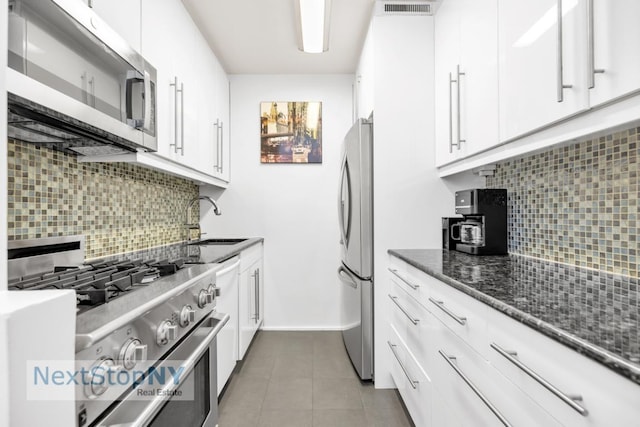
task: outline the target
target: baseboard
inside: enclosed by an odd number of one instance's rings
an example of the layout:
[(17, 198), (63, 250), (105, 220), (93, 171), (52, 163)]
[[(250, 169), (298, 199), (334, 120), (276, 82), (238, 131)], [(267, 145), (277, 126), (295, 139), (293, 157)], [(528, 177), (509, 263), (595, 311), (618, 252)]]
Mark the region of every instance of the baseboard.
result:
[(268, 331), (340, 331), (343, 329), (337, 326), (333, 327), (322, 326), (314, 327), (305, 327), (283, 326), (262, 326), (259, 330)]

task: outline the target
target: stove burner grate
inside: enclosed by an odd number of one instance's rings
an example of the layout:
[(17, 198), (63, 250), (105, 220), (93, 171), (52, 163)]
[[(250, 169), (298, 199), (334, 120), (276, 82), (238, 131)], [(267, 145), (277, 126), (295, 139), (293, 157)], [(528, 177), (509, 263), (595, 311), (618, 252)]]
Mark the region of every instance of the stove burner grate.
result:
[(94, 306), (103, 304), (123, 294), (148, 285), (160, 277), (176, 273), (180, 269), (184, 267), (184, 259), (162, 260), (123, 259), (115, 261), (97, 260), (83, 266), (57, 266), (50, 272), (32, 274), (9, 280), (9, 290), (73, 289), (76, 293), (78, 306)]

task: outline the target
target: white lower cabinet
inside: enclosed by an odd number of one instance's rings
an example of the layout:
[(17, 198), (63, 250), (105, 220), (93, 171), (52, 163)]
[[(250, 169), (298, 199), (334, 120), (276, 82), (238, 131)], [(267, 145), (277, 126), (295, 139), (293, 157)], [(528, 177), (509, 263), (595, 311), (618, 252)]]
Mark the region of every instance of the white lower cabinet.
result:
[(433, 342), (436, 356), (433, 378), (434, 388), (447, 404), (446, 410), (452, 410), (451, 414), (437, 414), (444, 409), (434, 407), (434, 418), (448, 419), (448, 425), (469, 426), (498, 426), (502, 425), (523, 426), (560, 426), (558, 422), (539, 405), (498, 372), (489, 362), (460, 338), (451, 332), (446, 326), (442, 325)]
[(410, 266), (401, 260), (391, 256), (388, 277), (390, 335), (387, 343), (392, 356), (391, 375), (416, 426), (446, 427), (451, 426), (571, 426), (584, 427), (637, 425), (640, 418), (640, 387), (598, 363), (522, 324), (462, 292)]
[(230, 315), (230, 319), (217, 336), (217, 354), (218, 396), (228, 381), (238, 361), (243, 359), (248, 348), (258, 328), (262, 325), (264, 308), (262, 264), (263, 254), (263, 243), (257, 243), (242, 251), (238, 255), (220, 264), (221, 268), (216, 274), (216, 311)]
[(215, 299), (217, 311), (222, 313), (229, 314), (230, 318), (227, 323), (217, 335), (217, 392), (219, 396), (235, 367), (238, 357), (238, 286), (240, 262), (239, 257), (236, 256), (221, 264), (221, 268), (216, 274), (216, 281), (217, 295)]
[(489, 362), (513, 383), (550, 412), (563, 426), (624, 426), (639, 425), (640, 415), (640, 387), (596, 362), (510, 318), (496, 311), (491, 311), (489, 322)]
[(239, 293), (239, 324), (238, 357), (240, 361), (243, 358), (252, 340), (263, 321), (264, 303), (264, 297), (263, 286), (264, 282), (263, 273), (263, 245), (259, 243), (240, 253), (241, 267)]
[(430, 379), (426, 374), (405, 343), (399, 336), (396, 330), (391, 326), (392, 336), (388, 341), (387, 345), (392, 354), (392, 370), (391, 374), (406, 407), (411, 415), (412, 419), (416, 426), (422, 426), (431, 425), (431, 407), (430, 409), (432, 389)]

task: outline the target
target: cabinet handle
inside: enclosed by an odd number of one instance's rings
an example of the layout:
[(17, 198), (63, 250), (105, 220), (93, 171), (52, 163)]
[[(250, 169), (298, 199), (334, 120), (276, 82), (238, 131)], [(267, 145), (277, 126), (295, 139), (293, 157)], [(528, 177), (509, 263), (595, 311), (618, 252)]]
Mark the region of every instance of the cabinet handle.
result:
[(259, 318), (259, 271), (257, 268), (254, 272), (254, 307), (255, 316), (254, 318), (256, 324)]
[(562, 0), (557, 0), (557, 102), (564, 102), (563, 90), (571, 88), (574, 86), (564, 84), (563, 77), (563, 23), (562, 4)]
[(220, 172), (223, 173), (224, 169), (224, 124), (221, 120), (220, 125)]
[(220, 134), (219, 119), (216, 119), (215, 123), (213, 124), (215, 128), (215, 132), (216, 148), (215, 150), (216, 154), (216, 161), (214, 165), (214, 171), (220, 171), (220, 154), (219, 156), (220, 148)]
[(95, 77), (93, 76), (92, 75), (88, 82), (91, 88), (91, 105), (94, 109), (96, 106), (95, 87)]
[(82, 102), (87, 105), (89, 105), (89, 95), (87, 79), (87, 75), (86, 71), (84, 72), (83, 72), (81, 76), (82, 86)]
[(452, 73), (449, 73), (449, 152), (452, 153), (454, 146), (458, 146), (458, 143), (453, 143), (453, 93), (452, 95), (453, 88), (453, 84), (458, 82), (452, 78)]
[(179, 148), (180, 151), (182, 156), (184, 156), (184, 85), (185, 84), (181, 83), (179, 93), (180, 91), (180, 110), (181, 114), (180, 125), (181, 139), (180, 137), (181, 144)]
[(179, 93), (178, 84), (178, 79), (176, 75), (174, 78), (174, 82), (169, 84), (174, 90), (174, 131), (175, 129), (174, 136), (174, 142), (169, 145), (174, 147), (174, 153), (178, 153), (178, 145), (179, 133), (178, 124), (179, 120), (178, 105), (178, 91)]
[(415, 389), (417, 388), (418, 381), (412, 379), (408, 372), (406, 368), (400, 359), (395, 349), (397, 345), (393, 344), (389, 341), (387, 341), (388, 344), (392, 352), (400, 366), (402, 370), (409, 382), (412, 388)]
[(387, 269), (411, 288), (416, 291), (419, 287), (419, 285), (414, 284), (410, 282), (399, 273), (398, 270), (390, 268)]
[(445, 360), (449, 365), (462, 379), (481, 400), (488, 408), (499, 420), (503, 425), (511, 427), (512, 425), (498, 410), (483, 394), (471, 381), (455, 363), (456, 357), (448, 355), (441, 350), (439, 350), (439, 353)]
[(419, 319), (416, 319), (411, 316), (404, 307), (401, 306), (397, 300), (399, 298), (388, 293), (389, 298), (396, 304), (396, 305), (405, 315), (414, 325), (418, 325)]
[(223, 173), (224, 167), (223, 159), (224, 151), (224, 135), (223, 122), (217, 119), (215, 124), (217, 129), (216, 134), (216, 154), (217, 156), (215, 168), (218, 172)]
[(429, 301), (436, 305), (439, 308), (461, 325), (465, 325), (467, 320), (466, 317), (462, 317), (455, 314), (451, 311), (445, 306), (443, 301), (438, 301), (434, 299), (431, 297), (429, 297)]
[(93, 8), (93, 0), (88, 0), (87, 3), (89, 8)]
[(603, 69), (595, 69), (595, 52), (594, 29), (594, 7), (593, 0), (588, 0), (587, 2), (588, 24), (587, 28), (588, 48), (588, 62), (589, 66), (588, 81), (588, 88), (591, 89), (595, 88), (595, 74), (601, 74), (606, 71)]
[(216, 162), (213, 169), (219, 172), (222, 173), (224, 169), (223, 157), (224, 153), (224, 133), (223, 122), (218, 119), (217, 118), (214, 124), (216, 128)]
[(467, 140), (461, 139), (461, 83), (461, 76), (467, 75), (465, 73), (460, 71), (460, 65), (458, 63), (456, 71), (457, 71), (457, 76), (456, 80), (458, 89), (457, 92), (457, 142), (456, 146), (459, 151), (463, 142), (466, 143)]
[(511, 351), (507, 351), (495, 343), (491, 343), (490, 345), (493, 349), (528, 375), (552, 393), (561, 400), (583, 416), (588, 416), (588, 410), (575, 402), (578, 401), (582, 401), (582, 396), (570, 396), (564, 393), (552, 384), (539, 375), (515, 357), (518, 353)]

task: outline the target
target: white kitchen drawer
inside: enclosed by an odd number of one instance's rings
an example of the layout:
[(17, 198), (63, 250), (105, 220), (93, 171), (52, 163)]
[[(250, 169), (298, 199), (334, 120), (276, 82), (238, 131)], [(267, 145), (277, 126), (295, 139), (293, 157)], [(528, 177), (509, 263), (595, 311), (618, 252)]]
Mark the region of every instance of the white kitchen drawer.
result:
[(394, 302), (390, 301), (392, 317), (391, 321), (402, 338), (422, 369), (429, 375), (433, 367), (433, 352), (430, 351), (434, 337), (434, 330), (438, 325), (439, 321), (421, 305), (410, 295), (404, 289), (399, 283), (399, 279), (393, 278), (390, 296), (394, 298)]
[(392, 261), (388, 271), (389, 276), (404, 289), (421, 303), (428, 300), (428, 288), (424, 283), (423, 277), (424, 279), (425, 274), (406, 263), (396, 258), (392, 257), (391, 260)]
[[(492, 365), (533, 399), (546, 409), (565, 426), (623, 426), (640, 425), (640, 386), (594, 361), (495, 310), (490, 310), (488, 332), (490, 348), (489, 359)], [(546, 387), (526, 373), (524, 369), (529, 369), (564, 395), (580, 395), (583, 400), (575, 402), (589, 412), (583, 416)], [(508, 353), (518, 352), (514, 359), (525, 366), (519, 367), (508, 359), (509, 355), (501, 354), (499, 348)]]
[[(445, 421), (445, 425), (476, 426), (498, 426), (503, 425), (524, 426), (559, 426), (560, 423), (496, 370), (483, 358), (447, 328), (442, 327), (433, 349), (438, 355), (434, 368), (433, 383), (436, 390), (434, 394), (440, 394), (444, 401), (449, 405), (445, 408), (434, 408), (434, 418)], [(443, 411), (454, 411), (450, 414), (435, 413)]]
[(402, 341), (399, 333), (394, 325), (392, 323), (389, 328), (390, 333), (390, 337), (387, 343), (387, 347), (392, 354), (390, 358), (391, 362), (391, 368), (390, 370), (391, 376), (399, 393), (403, 396), (404, 392), (404, 388), (408, 386), (406, 377), (402, 369), (402, 365), (406, 357), (405, 353), (403, 351), (405, 346), (399, 346)]
[(415, 425), (419, 427), (431, 426), (431, 419), (432, 385), (429, 377), (421, 368), (418, 363), (407, 348), (406, 344), (398, 335), (396, 330), (392, 326), (391, 331), (391, 337), (387, 343), (388, 347), (392, 354), (391, 358), (392, 362), (392, 376), (405, 405)]
[(487, 329), (486, 314), (488, 307), (483, 303), (430, 276), (425, 275), (429, 289), (428, 310), (454, 333), (461, 338), (477, 352), (486, 358), (488, 350), (487, 341)]

